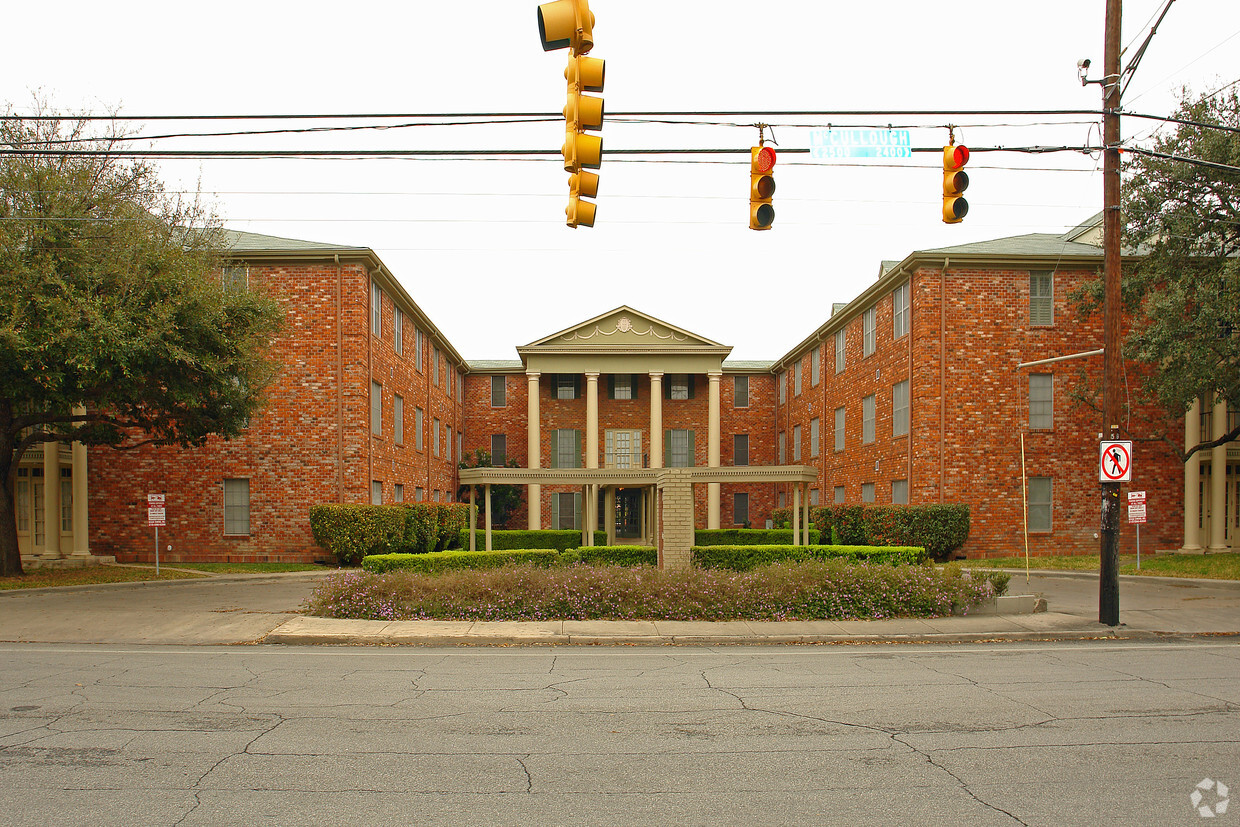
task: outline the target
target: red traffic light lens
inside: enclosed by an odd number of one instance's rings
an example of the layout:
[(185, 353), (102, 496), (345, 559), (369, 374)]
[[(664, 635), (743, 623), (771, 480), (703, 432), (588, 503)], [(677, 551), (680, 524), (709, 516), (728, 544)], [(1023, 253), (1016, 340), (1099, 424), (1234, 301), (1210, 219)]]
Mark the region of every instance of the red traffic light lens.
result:
[(967, 147), (962, 145), (949, 146), (944, 148), (944, 163), (949, 168), (958, 169), (966, 165), (970, 157), (970, 153)]
[(753, 171), (764, 174), (770, 171), (774, 167), (776, 159), (776, 154), (773, 148), (763, 146), (753, 156)]

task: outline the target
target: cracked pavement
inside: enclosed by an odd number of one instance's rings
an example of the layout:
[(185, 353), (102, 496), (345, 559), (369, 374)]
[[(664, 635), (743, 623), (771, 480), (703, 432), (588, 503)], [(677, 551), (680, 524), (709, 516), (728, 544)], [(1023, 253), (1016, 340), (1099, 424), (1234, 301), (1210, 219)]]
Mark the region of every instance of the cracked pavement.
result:
[(1181, 640), (830, 647), (605, 647), (541, 649), (0, 645), (0, 808), (6, 824), (90, 823), (103, 824), (578, 824), (1065, 824), (1198, 823), (1188, 797), (1203, 777), (1240, 784), (1240, 645), (1232, 638)]

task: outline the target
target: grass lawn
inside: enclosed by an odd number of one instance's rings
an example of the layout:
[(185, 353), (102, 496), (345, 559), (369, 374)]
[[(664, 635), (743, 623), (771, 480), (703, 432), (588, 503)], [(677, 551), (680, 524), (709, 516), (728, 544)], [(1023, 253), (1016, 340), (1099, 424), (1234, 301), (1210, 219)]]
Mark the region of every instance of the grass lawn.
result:
[(259, 573), (304, 571), (312, 570), (327, 571), (327, 567), (314, 564), (283, 563), (166, 563), (161, 565), (158, 577), (153, 566), (133, 566), (103, 565), (65, 569), (30, 569), (20, 577), (0, 577), (0, 590), (143, 581), (163, 581), (200, 578), (209, 574)]
[[(1136, 568), (1136, 555), (1121, 555), (1119, 574), (1231, 580), (1240, 580), (1240, 553), (1229, 552), (1214, 554), (1171, 554), (1141, 555), (1140, 571)], [(1036, 570), (1100, 571), (1100, 555), (1072, 555), (1068, 556), (1038, 556), (1029, 558), (1029, 569)], [(959, 561), (964, 567), (1025, 569), (1025, 557), (1004, 557)]]

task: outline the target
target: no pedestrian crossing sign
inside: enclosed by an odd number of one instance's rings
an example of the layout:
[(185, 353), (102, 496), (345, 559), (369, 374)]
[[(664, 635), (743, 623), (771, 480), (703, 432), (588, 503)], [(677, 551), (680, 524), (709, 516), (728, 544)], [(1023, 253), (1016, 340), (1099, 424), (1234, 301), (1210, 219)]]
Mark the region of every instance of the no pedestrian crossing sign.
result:
[(1132, 441), (1125, 441), (1112, 440), (1100, 442), (1100, 482), (1130, 482), (1132, 477)]

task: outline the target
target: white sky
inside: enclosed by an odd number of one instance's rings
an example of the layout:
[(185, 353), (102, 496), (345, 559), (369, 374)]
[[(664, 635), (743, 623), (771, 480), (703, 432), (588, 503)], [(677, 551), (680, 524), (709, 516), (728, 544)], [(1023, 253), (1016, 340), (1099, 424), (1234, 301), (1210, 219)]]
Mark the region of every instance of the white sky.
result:
[[(887, 167), (847, 165), (784, 152), (776, 168), (776, 222), (771, 232), (748, 231), (748, 160), (742, 156), (710, 156), (695, 163), (639, 162), (604, 157), (596, 227), (573, 230), (563, 225), (567, 175), (556, 160), (209, 160), (157, 162), (170, 190), (202, 188), (230, 229), (373, 248), (450, 341), (467, 359), (514, 359), (515, 348), (624, 303), (734, 348), (733, 359), (777, 359), (828, 318), (831, 303), (849, 301), (875, 279), (881, 259), (901, 259), (914, 250), (1031, 232), (1062, 232), (1100, 209), (1100, 161), (1081, 154), (974, 153), (966, 221), (951, 227), (940, 222), (940, 159), (925, 153)], [(6, 45), (0, 52), (0, 100), (25, 113), (37, 89), (59, 110), (123, 114), (557, 112), (563, 107), (565, 51), (541, 51), (534, 2), (232, 2), (172, 4), (165, 2), (13, 4), (5, 12)], [(1101, 87), (1079, 85), (1075, 62), (1092, 58), (1091, 77), (1101, 77), (1105, 0), (850, 3), (780, 0), (749, 3), (664, 0), (593, 0), (595, 56), (605, 59), (607, 112), (709, 110), (1098, 109)], [(1240, 1), (1178, 0), (1165, 18), (1124, 98), (1127, 110), (1169, 114), (1182, 84), (1204, 93), (1240, 78)], [(183, 149), (560, 148), (564, 126), (555, 122), (293, 136), (180, 139), (158, 146)], [(958, 140), (973, 147), (1098, 143), (1098, 129), (1080, 117), (1025, 118), (966, 116), (923, 119), (830, 118), (832, 124), (938, 125), (913, 129), (913, 146), (942, 146), (948, 121), (962, 124)], [(749, 147), (758, 133), (752, 128), (612, 123), (603, 130), (605, 148)], [(1164, 0), (1128, 0), (1124, 9), (1125, 64)], [(139, 123), (142, 133), (270, 128), (271, 122)], [(781, 149), (809, 147), (809, 130), (784, 126), (774, 130)], [(1125, 137), (1148, 134), (1153, 122), (1127, 119)], [(985, 127), (1032, 120), (1061, 122), (1029, 128)]]

